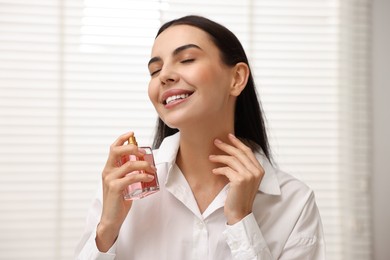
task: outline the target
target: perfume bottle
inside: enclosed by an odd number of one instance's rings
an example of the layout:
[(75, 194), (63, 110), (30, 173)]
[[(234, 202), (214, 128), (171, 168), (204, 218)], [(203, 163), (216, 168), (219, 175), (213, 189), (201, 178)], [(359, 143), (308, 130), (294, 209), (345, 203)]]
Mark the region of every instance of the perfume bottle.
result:
[[(150, 174), (154, 176), (153, 180), (149, 182), (140, 182), (134, 183), (128, 186), (124, 191), (124, 198), (127, 200), (131, 200), (140, 199), (156, 192), (159, 191), (159, 185), (156, 173), (147, 172), (143, 171), (134, 171), (127, 174), (134, 174), (145, 173)], [(121, 161), (121, 165), (129, 161), (145, 161), (149, 162), (153, 167), (155, 165), (152, 150), (150, 147), (139, 147), (145, 150), (145, 155), (141, 157), (138, 157), (134, 155), (130, 155), (122, 156)], [(128, 140), (128, 145), (130, 144), (138, 146), (135, 136), (131, 136)]]

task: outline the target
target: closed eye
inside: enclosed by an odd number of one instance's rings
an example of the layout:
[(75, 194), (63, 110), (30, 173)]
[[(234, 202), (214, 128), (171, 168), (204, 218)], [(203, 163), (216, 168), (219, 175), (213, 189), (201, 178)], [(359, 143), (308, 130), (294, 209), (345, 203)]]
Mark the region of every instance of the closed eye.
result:
[(150, 76), (154, 76), (155, 75), (159, 72), (160, 72), (161, 69), (157, 69), (159, 70), (156, 70), (150, 73)]
[(182, 60), (181, 63), (190, 63), (196, 60), (194, 59), (184, 59), (186, 60)]
[[(195, 59), (193, 58), (189, 59), (185, 59), (180, 61), (180, 63), (185, 64), (191, 63), (195, 61)], [(152, 77), (159, 73), (161, 70), (162, 69), (158, 69), (150, 73), (150, 77), (151, 75)]]

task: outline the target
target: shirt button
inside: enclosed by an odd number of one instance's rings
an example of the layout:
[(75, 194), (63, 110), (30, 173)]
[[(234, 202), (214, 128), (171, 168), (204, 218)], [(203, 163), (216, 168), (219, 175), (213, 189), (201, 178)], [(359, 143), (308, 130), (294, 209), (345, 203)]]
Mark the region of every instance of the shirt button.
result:
[(199, 229), (203, 229), (204, 227), (204, 223), (200, 221), (197, 223), (197, 225)]
[(231, 249), (233, 250), (237, 250), (239, 247), (239, 243), (237, 242), (233, 242), (231, 245)]

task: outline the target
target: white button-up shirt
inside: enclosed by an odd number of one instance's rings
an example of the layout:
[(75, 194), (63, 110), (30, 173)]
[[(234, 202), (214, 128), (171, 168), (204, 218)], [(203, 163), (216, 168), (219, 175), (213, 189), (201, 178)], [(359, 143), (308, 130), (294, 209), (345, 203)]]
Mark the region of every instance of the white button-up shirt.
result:
[(104, 253), (99, 252), (95, 244), (96, 228), (99, 221), (102, 208), (102, 194), (101, 187), (88, 215), (85, 232), (76, 249), (76, 259), (85, 260), (126, 260), (165, 260), (222, 260), (237, 259), (241, 260), (258, 259), (320, 260), (325, 259), (325, 245), (320, 217), (312, 190), (297, 179), (273, 167), (267, 159), (260, 153), (256, 154), (257, 158), (263, 167), (265, 172), (253, 205), (253, 212), (241, 221), (231, 226), (227, 225), (223, 209), (229, 186), (225, 187), (202, 214), (199, 209), (189, 185), (175, 162), (179, 146), (180, 134), (178, 133), (165, 139), (159, 149), (155, 151), (155, 159), (160, 185), (160, 191), (143, 199), (134, 201), (131, 209), (120, 230), (119, 235), (115, 243), (108, 252)]

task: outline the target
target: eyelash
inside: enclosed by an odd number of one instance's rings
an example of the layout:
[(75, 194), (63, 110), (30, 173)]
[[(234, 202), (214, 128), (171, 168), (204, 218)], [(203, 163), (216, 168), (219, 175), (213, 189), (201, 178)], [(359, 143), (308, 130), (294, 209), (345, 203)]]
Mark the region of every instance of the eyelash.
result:
[[(182, 64), (194, 62), (196, 60), (194, 59), (187, 59), (180, 61)], [(157, 70), (151, 73), (150, 76), (153, 76), (158, 73), (161, 69), (160, 69), (158, 70)]]
[(195, 59), (185, 59), (187, 60), (182, 60), (181, 63), (189, 63), (195, 61)]
[(150, 76), (153, 76), (160, 71), (160, 70), (161, 69), (157, 70), (151, 73)]

